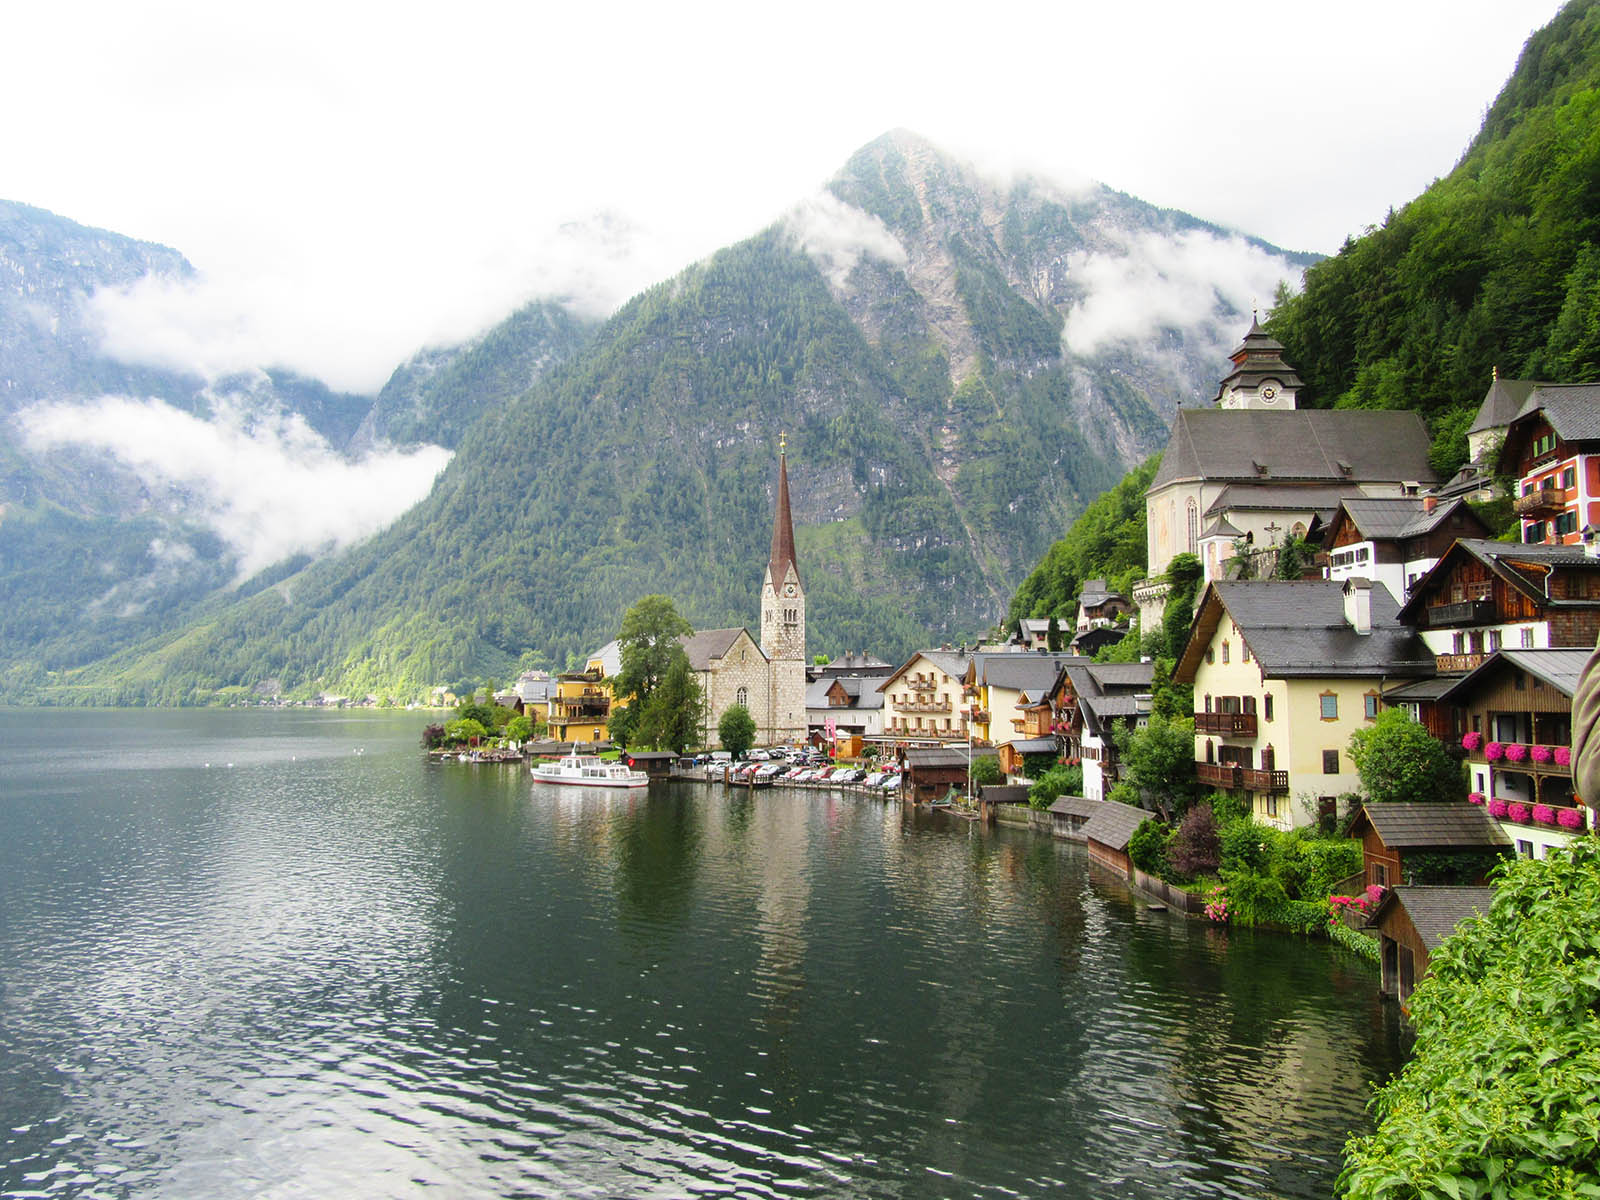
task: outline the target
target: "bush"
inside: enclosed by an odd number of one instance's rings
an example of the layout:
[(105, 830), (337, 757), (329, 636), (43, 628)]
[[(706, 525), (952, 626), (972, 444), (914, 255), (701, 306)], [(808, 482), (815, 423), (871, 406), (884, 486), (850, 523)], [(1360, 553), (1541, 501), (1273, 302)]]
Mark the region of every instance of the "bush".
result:
[(1600, 844), (1586, 840), (1541, 859), (1520, 859), (1503, 870), (1487, 914), (1467, 920), (1431, 954), (1429, 969), (1410, 1000), (1416, 1050), (1400, 1075), (1380, 1090), (1373, 1103), (1376, 1132), (1347, 1140), (1339, 1190), (1354, 1200), (1430, 1196), (1592, 1196), (1600, 1194), (1595, 1106), (1600, 1080), (1600, 940), (1596, 936), (1595, 913), (1600, 911)]
[(1219, 867), (1224, 874), (1235, 873), (1268, 874), (1274, 843), (1279, 836), (1277, 831), (1250, 821), (1237, 821), (1226, 826), (1221, 833)]
[(1217, 871), (1221, 862), (1221, 840), (1214, 814), (1209, 804), (1200, 804), (1189, 810), (1184, 816), (1167, 850), (1167, 856), (1176, 879), (1188, 880)]
[(991, 755), (985, 755), (973, 759), (971, 766), (971, 777), (974, 787), (997, 785), (1005, 782), (1005, 776), (996, 757)]
[(1040, 810), (1047, 809), (1061, 795), (1082, 795), (1082, 767), (1070, 767), (1058, 765), (1047, 771), (1029, 788), (1028, 802), (1031, 808)]
[(1251, 818), (1251, 811), (1248, 799), (1243, 795), (1222, 791), (1214, 791), (1204, 801), (1211, 809), (1220, 827)]
[(1311, 838), (1295, 839), (1292, 852), (1302, 865), (1301, 883), (1296, 894), (1300, 899), (1310, 901), (1325, 900), (1339, 882), (1361, 871), (1363, 866), (1362, 849), (1360, 843), (1351, 839)]
[(1115, 784), (1105, 798), (1109, 801), (1119, 803), (1136, 808), (1142, 807), (1139, 790), (1130, 782), (1125, 780)]
[(1164, 824), (1153, 817), (1144, 820), (1131, 836), (1128, 846), (1129, 857), (1135, 867), (1150, 875), (1165, 876), (1168, 868), (1168, 844), (1173, 832)]
[(426, 749), (433, 749), (441, 747), (445, 743), (446, 733), (445, 725), (436, 723), (425, 726), (421, 736), (421, 744)]

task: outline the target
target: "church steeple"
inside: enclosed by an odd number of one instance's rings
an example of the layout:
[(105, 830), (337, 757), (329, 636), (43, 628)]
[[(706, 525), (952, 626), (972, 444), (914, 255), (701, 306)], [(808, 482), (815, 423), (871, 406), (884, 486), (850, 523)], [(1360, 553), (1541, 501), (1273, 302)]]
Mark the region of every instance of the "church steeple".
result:
[(780, 435), (780, 456), (775, 515), (768, 569), (768, 579), (778, 587), (793, 573), (794, 584), (799, 587), (799, 580), (791, 515), (786, 462), (786, 435)]

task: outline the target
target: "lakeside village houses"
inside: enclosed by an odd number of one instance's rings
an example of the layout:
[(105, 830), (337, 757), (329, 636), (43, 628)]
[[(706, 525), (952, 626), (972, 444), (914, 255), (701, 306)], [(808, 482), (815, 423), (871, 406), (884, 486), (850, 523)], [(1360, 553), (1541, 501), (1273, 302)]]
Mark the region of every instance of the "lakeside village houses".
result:
[[(1014, 779), (1034, 755), (1081, 761), (1087, 815), (1122, 775), (1111, 733), (1117, 724), (1143, 725), (1151, 712), (1152, 664), (1096, 664), (1094, 650), (1121, 637), (1128, 621), (1159, 622), (1167, 588), (1160, 575), (1176, 553), (1193, 552), (1203, 565), (1203, 588), (1174, 679), (1195, 688), (1195, 770), (1204, 784), (1244, 796), (1256, 820), (1283, 830), (1332, 819), (1338, 797), (1359, 790), (1348, 748), (1351, 733), (1397, 705), (1467, 757), (1473, 804), (1522, 855), (1541, 855), (1594, 823), (1573, 788), (1568, 753), (1576, 678), (1600, 631), (1600, 386), (1493, 379), (1468, 436), (1473, 461), (1445, 482), (1428, 465), (1428, 430), (1414, 413), (1297, 409), (1300, 380), (1277, 344), (1253, 320), (1210, 407), (1178, 411), (1160, 469), (1146, 493), (1149, 579), (1121, 597), (1102, 580), (1085, 581), (1075, 618), (1028, 618), (1007, 644), (921, 650), (897, 666), (854, 652), (820, 669), (806, 666), (806, 599), (795, 552), (785, 451), (780, 451), (771, 552), (762, 578), (760, 634), (741, 628), (699, 631), (684, 641), (707, 698), (706, 745), (715, 745), (717, 721), (734, 702), (753, 712), (762, 743), (810, 741), (856, 753), (868, 744), (908, 759), (913, 794), (934, 794), (964, 780), (970, 752), (994, 754)], [(593, 654), (582, 672), (528, 681), (527, 703), (542, 695), (556, 740), (604, 741), (615, 643)], [(1514, 478), (1520, 542), (1497, 542), (1466, 499), (1487, 498), (1496, 475)], [(1291, 536), (1321, 547), (1309, 578), (1272, 580), (1277, 552)]]

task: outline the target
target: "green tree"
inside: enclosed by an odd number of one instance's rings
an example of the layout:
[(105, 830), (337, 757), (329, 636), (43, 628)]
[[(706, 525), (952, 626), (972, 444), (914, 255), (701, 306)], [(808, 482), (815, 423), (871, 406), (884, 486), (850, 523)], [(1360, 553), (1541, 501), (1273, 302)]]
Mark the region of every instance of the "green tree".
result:
[(996, 785), (1005, 783), (1005, 776), (996, 757), (991, 755), (985, 755), (974, 758), (971, 765), (971, 776), (974, 787)]
[[(669, 597), (657, 594), (644, 596), (625, 613), (618, 636), (620, 669), (610, 682), (613, 704), (608, 728), (613, 740), (623, 745), (638, 744), (659, 745), (658, 738), (673, 727), (671, 712), (665, 704), (652, 706), (652, 698), (676, 665), (687, 669), (687, 655), (680, 638), (693, 633), (692, 627), (677, 611)], [(699, 688), (688, 689), (679, 684), (675, 700), (682, 703), (696, 703)]]
[(1056, 765), (1042, 774), (1029, 789), (1028, 804), (1036, 810), (1048, 809), (1055, 800), (1064, 795), (1081, 795), (1083, 784), (1082, 768), (1078, 766)]
[(447, 744), (457, 745), (469, 742), (474, 739), (481, 739), (489, 733), (482, 723), (472, 718), (458, 718), (447, 723), (445, 727), (445, 740)]
[(680, 655), (669, 667), (659, 685), (648, 699), (644, 701), (635, 733), (639, 743), (670, 749), (680, 754), (687, 747), (698, 742), (705, 709), (705, 701), (698, 681), (680, 647)]
[(1600, 910), (1600, 844), (1590, 837), (1540, 859), (1518, 859), (1502, 870), (1486, 914), (1468, 919), (1431, 954), (1427, 973), (1410, 999), (1416, 1047), (1401, 1074), (1382, 1088), (1373, 1101), (1376, 1131), (1347, 1141), (1339, 1191), (1351, 1200), (1410, 1200), (1425, 1197), (1579, 1197), (1600, 1195), (1595, 1096), (1600, 1094), (1600, 956), (1595, 916)]
[(1373, 723), (1351, 735), (1349, 751), (1370, 802), (1412, 801), (1446, 803), (1464, 800), (1467, 791), (1465, 767), (1453, 759), (1446, 747), (1401, 709), (1393, 708), (1382, 711)]
[(1061, 628), (1056, 616), (1052, 614), (1048, 620), (1046, 632), (1046, 645), (1049, 652), (1058, 653), (1061, 649), (1063, 640)]
[(1127, 770), (1128, 780), (1153, 802), (1165, 820), (1170, 821), (1188, 808), (1196, 793), (1193, 718), (1168, 718), (1153, 714), (1144, 728), (1115, 725), (1113, 736)]
[(755, 720), (744, 705), (734, 704), (725, 711), (718, 722), (718, 734), (722, 747), (738, 759), (753, 745), (757, 728)]
[(507, 722), (502, 732), (504, 737), (511, 741), (524, 742), (530, 739), (533, 733), (533, 722), (526, 714), (519, 714)]

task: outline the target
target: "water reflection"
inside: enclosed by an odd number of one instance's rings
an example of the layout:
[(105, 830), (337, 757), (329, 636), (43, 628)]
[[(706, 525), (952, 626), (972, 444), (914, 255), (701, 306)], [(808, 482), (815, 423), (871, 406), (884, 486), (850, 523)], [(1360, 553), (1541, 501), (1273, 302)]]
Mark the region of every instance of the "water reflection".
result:
[[(628, 794), (537, 787), (518, 769), (420, 763), (413, 721), (315, 724), (290, 714), (126, 714), (66, 735), (105, 748), (103, 767), (58, 772), (30, 748), (87, 715), (0, 713), (0, 1073), (0, 1194), (143, 1196), (321, 1194), (676, 1195), (722, 1190), (748, 1196), (979, 1195), (1323, 1196), (1329, 1191), (1343, 1129), (1362, 1120), (1365, 1085), (1399, 1058), (1364, 968), (1319, 945), (1219, 930), (1147, 910), (1072, 845), (905, 814), (894, 802), (775, 790), (754, 795), (676, 784)], [(234, 768), (230, 773), (186, 766), (197, 739)], [(161, 766), (124, 770), (125, 751), (143, 744)]]

